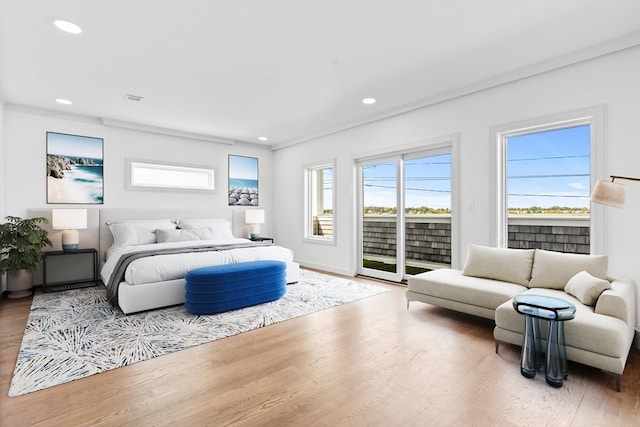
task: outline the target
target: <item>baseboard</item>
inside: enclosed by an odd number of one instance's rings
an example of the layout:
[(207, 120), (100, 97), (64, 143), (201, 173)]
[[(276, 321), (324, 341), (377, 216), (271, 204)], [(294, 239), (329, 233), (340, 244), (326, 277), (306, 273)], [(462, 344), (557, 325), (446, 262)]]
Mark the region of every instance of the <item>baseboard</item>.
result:
[(301, 267), (320, 270), (332, 273), (352, 277), (356, 274), (352, 271), (340, 269), (336, 269), (336, 268), (329, 265), (325, 265), (303, 262), (305, 261), (294, 260), (299, 263)]

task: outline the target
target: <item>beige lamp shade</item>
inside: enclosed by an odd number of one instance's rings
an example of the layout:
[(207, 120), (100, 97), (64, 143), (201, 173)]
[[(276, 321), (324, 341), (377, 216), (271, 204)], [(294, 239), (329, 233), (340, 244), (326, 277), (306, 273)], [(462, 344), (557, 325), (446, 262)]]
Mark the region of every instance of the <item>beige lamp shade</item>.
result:
[(626, 195), (626, 186), (612, 181), (606, 181), (598, 180), (595, 185), (591, 195), (591, 201), (595, 203), (621, 208), (624, 206)]
[(245, 211), (245, 222), (251, 225), (251, 230), (250, 232), (252, 240), (260, 239), (260, 224), (264, 223), (264, 210), (260, 209), (249, 209)]
[(260, 209), (250, 209), (245, 211), (245, 222), (249, 224), (260, 224), (264, 223), (264, 210)]
[(87, 229), (87, 209), (52, 209), (52, 229), (63, 229), (62, 236), (61, 235), (63, 252), (73, 252), (77, 251), (79, 243), (79, 236), (78, 229)]

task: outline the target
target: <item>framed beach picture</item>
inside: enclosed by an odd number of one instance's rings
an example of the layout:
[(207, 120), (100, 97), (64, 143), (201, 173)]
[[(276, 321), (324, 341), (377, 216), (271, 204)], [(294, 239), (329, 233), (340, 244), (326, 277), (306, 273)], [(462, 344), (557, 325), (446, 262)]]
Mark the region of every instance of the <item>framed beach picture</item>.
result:
[(258, 158), (248, 157), (243, 156), (229, 155), (229, 163), (228, 167), (229, 173), (229, 183), (228, 187), (229, 193), (229, 206), (259, 206), (258, 163)]
[(46, 132), (47, 146), (47, 204), (103, 204), (103, 139), (99, 138), (52, 132)]

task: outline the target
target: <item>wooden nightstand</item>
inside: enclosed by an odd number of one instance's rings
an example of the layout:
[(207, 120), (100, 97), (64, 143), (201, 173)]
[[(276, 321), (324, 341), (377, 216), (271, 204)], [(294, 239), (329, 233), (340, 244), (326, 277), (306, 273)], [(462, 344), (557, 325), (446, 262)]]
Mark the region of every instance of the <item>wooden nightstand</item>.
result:
[[(88, 287), (97, 285), (99, 281), (98, 264), (98, 251), (93, 248), (89, 249), (80, 249), (74, 252), (52, 251), (44, 252), (43, 263), (43, 292), (51, 292)], [(47, 265), (49, 258), (58, 257), (83, 257), (91, 258), (92, 268), (92, 277), (76, 278), (69, 280), (63, 280), (52, 283), (48, 283), (47, 278)], [(70, 261), (68, 260), (62, 259), (61, 261)]]

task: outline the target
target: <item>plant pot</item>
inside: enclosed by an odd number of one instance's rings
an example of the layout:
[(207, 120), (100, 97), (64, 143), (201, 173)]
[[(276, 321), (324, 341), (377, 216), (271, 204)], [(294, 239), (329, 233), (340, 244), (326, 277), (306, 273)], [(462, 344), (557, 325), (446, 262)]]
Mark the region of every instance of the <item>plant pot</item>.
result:
[(7, 282), (8, 298), (14, 299), (26, 297), (32, 295), (31, 289), (33, 286), (33, 273), (26, 270), (21, 270), (17, 272), (7, 272)]

